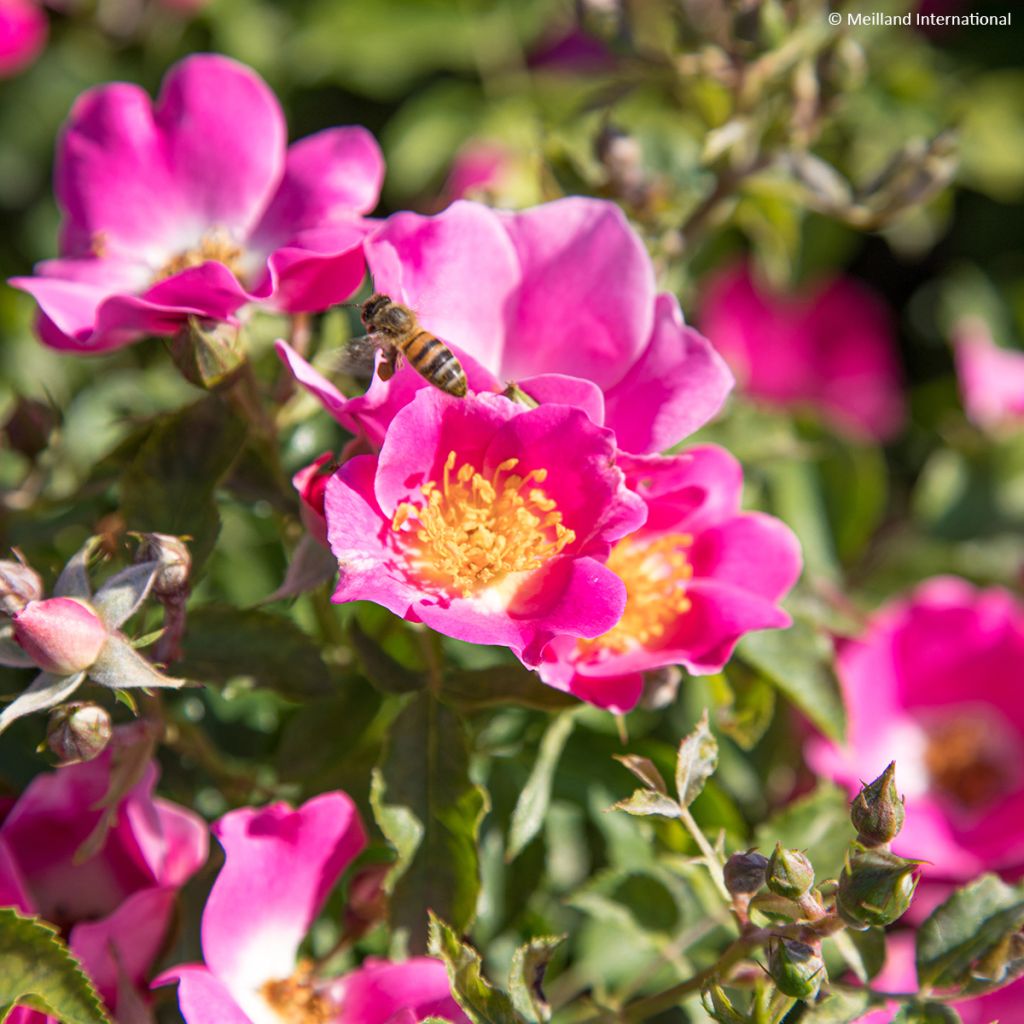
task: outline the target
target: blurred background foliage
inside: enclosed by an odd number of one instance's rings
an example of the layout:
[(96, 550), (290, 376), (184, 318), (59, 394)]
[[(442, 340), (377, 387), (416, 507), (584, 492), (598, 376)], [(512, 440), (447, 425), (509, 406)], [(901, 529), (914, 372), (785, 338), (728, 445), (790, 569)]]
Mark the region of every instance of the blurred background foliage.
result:
[[(721, 678), (686, 682), (667, 711), (636, 710), (624, 723), (594, 709), (560, 707), (559, 695), (531, 685), (501, 653), (447, 641), (443, 707), (457, 711), (445, 741), (467, 748), (448, 785), (485, 785), (491, 805), (479, 832), (483, 896), (472, 935), (500, 977), (523, 936), (571, 931), (571, 968), (557, 973), (548, 995), (557, 1007), (585, 989), (619, 998), (687, 976), (720, 946), (725, 913), (678, 822), (639, 822), (604, 810), (629, 791), (629, 777), (611, 758), (628, 747), (670, 771), (675, 744), (707, 704), (724, 739), (720, 770), (693, 808), (709, 835), (723, 829), (729, 850), (776, 839), (807, 845), (807, 823), (815, 822), (815, 865), (837, 864), (849, 836), (844, 795), (811, 779), (798, 754), (806, 720), (838, 736), (844, 719), (831, 666), (831, 635), (856, 632), (870, 608), (925, 576), (954, 572), (977, 582), (1019, 586), (1024, 562), (1024, 447), (1020, 435), (989, 439), (966, 421), (957, 394), (949, 339), (956, 323), (969, 313), (984, 315), (999, 343), (1020, 348), (1024, 332), (1024, 25), (923, 31), (881, 27), (829, 30), (816, 0), (713, 3), (700, 0), (288, 0), (217, 0), (189, 9), (149, 0), (70, 1), (50, 11), (50, 43), (35, 65), (0, 85), (0, 270), (6, 278), (55, 253), (58, 215), (49, 186), (54, 139), (76, 95), (93, 84), (124, 78), (155, 92), (166, 69), (185, 53), (215, 49), (254, 66), (282, 98), (293, 139), (334, 124), (363, 123), (379, 137), (389, 168), (379, 216), (398, 209), (439, 210), (453, 193), (448, 176), (461, 153), (498, 153), (500, 169), (477, 193), (497, 205), (522, 206), (578, 192), (619, 200), (649, 245), (662, 281), (698, 319), (706, 275), (748, 250), (764, 277), (787, 289), (842, 270), (882, 293), (896, 322), (911, 414), (904, 431), (884, 448), (835, 436), (809, 415), (783, 414), (734, 397), (725, 415), (700, 434), (735, 451), (747, 468), (747, 504), (777, 513), (801, 535), (809, 570), (789, 604), (798, 622), (787, 638), (751, 637)], [(18, 547), (48, 579), (91, 532), (108, 533), (111, 553), (127, 552), (126, 528), (191, 534), (197, 566), (185, 661), (176, 671), (210, 684), (167, 700), (174, 748), (164, 753), (164, 793), (209, 815), (273, 794), (298, 799), (334, 786), (348, 789), (371, 819), (369, 777), (378, 764), (385, 793), (402, 790), (401, 764), (381, 746), (399, 728), (407, 764), (426, 740), (404, 693), (408, 675), (428, 668), (420, 636), (373, 607), (331, 607), (328, 587), (291, 601), (268, 601), (303, 531), (287, 476), (345, 437), (311, 399), (293, 395), (279, 413), (280, 451), (244, 432), (227, 407), (180, 380), (161, 341), (86, 360), (59, 356), (33, 340), (31, 300), (7, 287), (0, 292), (1, 547)], [(47, 762), (34, 751), (44, 723), (29, 717), (0, 744), (0, 787), (15, 793)], [(249, 329), (257, 373), (269, 392), (281, 376), (269, 343), (288, 326), (267, 316)], [(194, 921), (213, 869), (193, 885), (173, 962), (196, 958)], [(352, 327), (344, 310), (317, 318), (322, 365)], [(318, 954), (337, 941), (337, 917), (327, 913), (311, 939)], [(374, 929), (356, 952), (385, 951), (387, 932)], [(965, 3), (956, 9), (1003, 13), (1006, 4)], [(8, 670), (0, 688), (13, 694), (25, 679)], [(527, 707), (502, 706), (510, 689), (525, 697)], [(905, 11), (906, 5), (878, 0), (871, 11)], [(368, 858), (387, 857), (382, 838)], [(688, 1019), (706, 1020), (695, 1001)]]

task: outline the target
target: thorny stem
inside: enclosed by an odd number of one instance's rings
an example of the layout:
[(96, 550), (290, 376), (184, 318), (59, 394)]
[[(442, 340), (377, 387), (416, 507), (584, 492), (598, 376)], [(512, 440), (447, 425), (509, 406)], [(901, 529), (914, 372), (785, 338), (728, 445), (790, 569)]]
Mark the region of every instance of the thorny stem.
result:
[(711, 845), (688, 809), (680, 804), (680, 819), (696, 843), (701, 852), (704, 861), (719, 893), (728, 905), (732, 906), (732, 897), (725, 884), (724, 879), (722, 861)]

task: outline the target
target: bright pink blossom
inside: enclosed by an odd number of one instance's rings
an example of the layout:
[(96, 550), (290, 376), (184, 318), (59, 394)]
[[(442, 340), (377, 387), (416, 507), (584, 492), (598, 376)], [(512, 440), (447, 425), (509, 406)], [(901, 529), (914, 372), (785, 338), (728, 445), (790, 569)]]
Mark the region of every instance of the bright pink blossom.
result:
[(966, 878), (986, 870), (1024, 867), (1024, 710), (1020, 689), (1024, 674), (1024, 608), (1004, 589), (978, 590), (956, 578), (934, 578), (904, 598), (890, 603), (875, 614), (862, 638), (841, 645), (838, 666), (849, 719), (847, 742), (842, 747), (816, 737), (806, 750), (814, 770), (847, 785), (851, 792), (880, 774), (890, 759), (896, 759), (898, 789), (906, 795), (906, 823), (893, 845), (898, 854), (926, 858), (925, 878)]
[(742, 468), (723, 448), (696, 447), (676, 457), (620, 457), (628, 485), (642, 495), (649, 512), (644, 526), (617, 542), (607, 564), (626, 584), (627, 602), (623, 617), (610, 631), (593, 639), (557, 638), (547, 646), (539, 672), (544, 681), (606, 708), (627, 712), (641, 697), (645, 670), (678, 664), (699, 675), (720, 670), (741, 635), (752, 630), (786, 627), (791, 619), (777, 604), (801, 574), (799, 541), (778, 519), (757, 512), (740, 513)]
[[(504, 213), (461, 200), (433, 218), (405, 212), (391, 217), (367, 238), (366, 253), (376, 289), (415, 309), (422, 323), (463, 357), (471, 391), (501, 391), (510, 380), (539, 402), (574, 405), (585, 410), (594, 422), (614, 429), (621, 450), (644, 453), (664, 450), (704, 424), (719, 410), (732, 384), (731, 374), (705, 338), (684, 323), (675, 297), (656, 293), (653, 267), (643, 244), (614, 203), (578, 197), (563, 199), (517, 213)], [(281, 342), (278, 348), (299, 381), (316, 395), (339, 421), (379, 441), (390, 419), (425, 382), (408, 367), (386, 384), (376, 379), (365, 396), (347, 400)]]
[(361, 216), (376, 206), (383, 169), (381, 155), (372, 137), (362, 127), (329, 128), (286, 148), (286, 125), (278, 102), (264, 82), (250, 69), (219, 55), (194, 55), (170, 70), (155, 106), (138, 86), (119, 83), (93, 88), (78, 99), (60, 136), (56, 161), (56, 194), (63, 213), (59, 258), (38, 265), (35, 276), (11, 281), (34, 296), (40, 305), (40, 337), (55, 348), (94, 353), (125, 345), (145, 335), (175, 333), (188, 316), (227, 321), (246, 302), (259, 301), (288, 312), (322, 309), (351, 295), (365, 274), (361, 246), (365, 228)]
[(1024, 352), (1000, 347), (996, 345), (985, 322), (977, 318), (963, 320), (958, 326), (954, 342), (956, 363), (962, 402), (969, 419), (979, 427), (992, 431), (1019, 428), (1024, 424)]
[[(116, 1012), (120, 998), (139, 999), (149, 971), (161, 949), (171, 922), (176, 892), (206, 860), (207, 828), (193, 812), (153, 795), (158, 769), (150, 763), (140, 780), (116, 806), (111, 826), (103, 833), (105, 810), (100, 805), (110, 786), (112, 766), (134, 736), (131, 729), (116, 730), (112, 746), (97, 759), (36, 776), (0, 824), (0, 903), (38, 914), (61, 927), (107, 1005)], [(76, 855), (93, 833), (103, 837), (95, 853), (80, 862)]]
[(755, 282), (748, 267), (739, 265), (719, 275), (707, 285), (700, 325), (720, 353), (727, 359), (746, 395), (783, 407), (811, 406), (838, 429), (857, 438), (886, 440), (900, 430), (905, 414), (900, 371), (890, 313), (878, 294), (848, 276), (821, 282), (811, 290), (795, 296), (774, 295)]
[(643, 523), (643, 502), (625, 488), (623, 473), (616, 466), (613, 434), (593, 424), (581, 410), (558, 404), (528, 409), (495, 394), (456, 399), (426, 387), (394, 417), (379, 454), (349, 459), (327, 486), (326, 509), (329, 539), (341, 573), (334, 601), (371, 600), (412, 621), (419, 621), (444, 634), (473, 643), (505, 645), (530, 664), (555, 634), (594, 638), (612, 627), (623, 611), (624, 584), (602, 564), (614, 542)]
[(39, 4), (33, 0), (0, 0), (0, 78), (10, 77), (19, 73), (36, 60), (45, 45), (48, 32), (48, 21)]
[(336, 1024), (383, 1024), (397, 1014), (407, 1014), (410, 1024), (437, 1013), (458, 1024), (466, 1022), (451, 996), (443, 963), (421, 957), (398, 965), (373, 960), (340, 979), (320, 980), (298, 957), (299, 947), (341, 874), (365, 845), (365, 834), (352, 801), (340, 791), (318, 795), (296, 810), (283, 803), (228, 812), (213, 828), (225, 851), (225, 862), (211, 890), (202, 918), (201, 935), (204, 963), (177, 966), (160, 977), (157, 984), (178, 980), (179, 1007), (188, 1024), (276, 1024), (283, 1019), (298, 1019), (303, 1008), (312, 1020), (314, 1008)]

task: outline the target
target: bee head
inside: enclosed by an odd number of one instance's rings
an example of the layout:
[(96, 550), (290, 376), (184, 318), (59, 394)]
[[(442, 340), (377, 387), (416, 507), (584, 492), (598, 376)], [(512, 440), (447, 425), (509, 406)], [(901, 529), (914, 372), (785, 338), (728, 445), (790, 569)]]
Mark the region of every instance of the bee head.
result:
[(380, 293), (375, 293), (363, 303), (361, 310), (361, 320), (366, 327), (371, 327), (385, 309), (392, 305), (392, 300), (387, 296)]

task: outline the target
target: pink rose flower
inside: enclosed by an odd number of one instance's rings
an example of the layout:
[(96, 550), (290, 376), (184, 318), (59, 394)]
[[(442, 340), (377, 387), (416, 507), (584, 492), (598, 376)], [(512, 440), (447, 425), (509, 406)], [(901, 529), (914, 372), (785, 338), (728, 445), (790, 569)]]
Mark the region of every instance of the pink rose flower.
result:
[(954, 340), (956, 366), (962, 402), (968, 418), (981, 429), (995, 432), (1020, 428), (1024, 421), (1024, 352), (999, 347), (993, 340), (987, 324), (981, 318), (964, 319), (957, 327)]
[(179, 1008), (188, 1024), (268, 1024), (285, 1019), (329, 1019), (335, 1024), (382, 1024), (399, 1014), (411, 1023), (439, 1013), (456, 1024), (467, 1024), (450, 994), (445, 966), (439, 961), (420, 957), (400, 964), (372, 960), (339, 979), (319, 980), (309, 963), (298, 960), (298, 948), (344, 870), (365, 846), (365, 835), (352, 801), (341, 792), (318, 795), (296, 810), (284, 803), (229, 812), (212, 828), (225, 851), (225, 862), (211, 890), (202, 918), (201, 937), (204, 963), (178, 966), (164, 973), (154, 984), (178, 981)]
[[(116, 807), (113, 821), (96, 853), (78, 864), (76, 853), (101, 825), (106, 811), (99, 806), (109, 789), (113, 761), (131, 740), (132, 728), (116, 730), (112, 744), (99, 758), (36, 776), (3, 820), (0, 829), (0, 903), (39, 915), (61, 927), (74, 954), (80, 959), (107, 1005), (116, 1012), (121, 998), (141, 999), (148, 973), (160, 951), (171, 923), (176, 892), (207, 859), (207, 828), (200, 818), (189, 810), (152, 795), (158, 774), (155, 764), (148, 764), (141, 778)], [(23, 1010), (25, 1022), (35, 1019), (31, 1011)]]
[(893, 845), (897, 854), (926, 857), (925, 878), (965, 879), (986, 870), (1024, 867), (1024, 713), (1019, 686), (1024, 678), (1024, 608), (1002, 589), (978, 590), (957, 578), (938, 578), (922, 584), (906, 598), (891, 602), (874, 615), (863, 637), (841, 644), (837, 663), (849, 718), (847, 742), (842, 746), (814, 737), (805, 750), (811, 766), (819, 773), (847, 785), (851, 793), (880, 774), (890, 760), (896, 760), (898, 789), (906, 796), (906, 823)]
[[(733, 382), (728, 369), (704, 337), (683, 322), (677, 301), (669, 294), (656, 294), (652, 264), (642, 242), (615, 203), (585, 198), (567, 198), (518, 213), (504, 213), (461, 200), (433, 218), (405, 212), (392, 216), (367, 238), (366, 253), (376, 289), (415, 310), (423, 326), (447, 343), (463, 361), (471, 391), (501, 391), (510, 379), (536, 401), (574, 405), (585, 410), (594, 422), (614, 429), (621, 450), (648, 454), (668, 448), (705, 423), (719, 410)], [(341, 423), (379, 440), (393, 414), (427, 383), (408, 367), (387, 383), (375, 380), (366, 395), (348, 400), (280, 342), (278, 349), (300, 382), (314, 393)]]
[(642, 501), (626, 489), (622, 472), (616, 466), (612, 432), (595, 426), (581, 410), (558, 404), (529, 409), (494, 394), (455, 399), (426, 387), (394, 417), (379, 455), (363, 455), (347, 461), (328, 485), (325, 504), (329, 539), (341, 573), (334, 601), (371, 600), (406, 618), (467, 642), (507, 646), (530, 665), (553, 635), (595, 637), (614, 626), (626, 601), (622, 582), (602, 564), (614, 542), (640, 526), (645, 514)]
[(890, 314), (878, 295), (853, 278), (836, 278), (819, 283), (813, 290), (791, 297), (770, 294), (758, 285), (745, 265), (722, 272), (708, 284), (700, 325), (720, 353), (725, 357), (747, 395), (781, 407), (810, 406), (840, 431), (859, 439), (886, 440), (898, 432), (905, 418), (900, 369)]
[(35, 61), (45, 46), (48, 33), (48, 22), (38, 3), (33, 0), (0, 0), (0, 78), (13, 77)]
[(697, 675), (720, 671), (741, 635), (751, 630), (787, 627), (791, 619), (777, 604), (800, 576), (801, 560), (799, 544), (792, 532), (777, 519), (757, 512), (740, 513), (742, 468), (724, 449), (704, 445), (674, 457), (622, 457), (619, 461), (629, 485), (643, 497), (649, 512), (644, 526), (619, 541), (606, 563), (624, 582), (628, 599), (621, 620), (609, 631), (593, 639), (557, 638), (547, 645), (539, 671), (542, 680), (592, 703), (621, 712), (631, 710), (642, 696), (645, 670), (680, 664)]
[(138, 86), (120, 83), (93, 88), (78, 99), (59, 139), (56, 162), (56, 196), (63, 213), (59, 259), (42, 262), (33, 276), (10, 282), (35, 296), (40, 308), (41, 340), (55, 348), (96, 353), (125, 345), (143, 336), (174, 334), (189, 316), (228, 321), (244, 303), (259, 301), (288, 312), (319, 310), (350, 296), (363, 279), (362, 239), (366, 229), (361, 216), (376, 206), (383, 170), (381, 152), (363, 127), (330, 128), (286, 148), (286, 127), (279, 103), (263, 81), (251, 69), (218, 55), (196, 55), (179, 62), (169, 71), (155, 106)]

